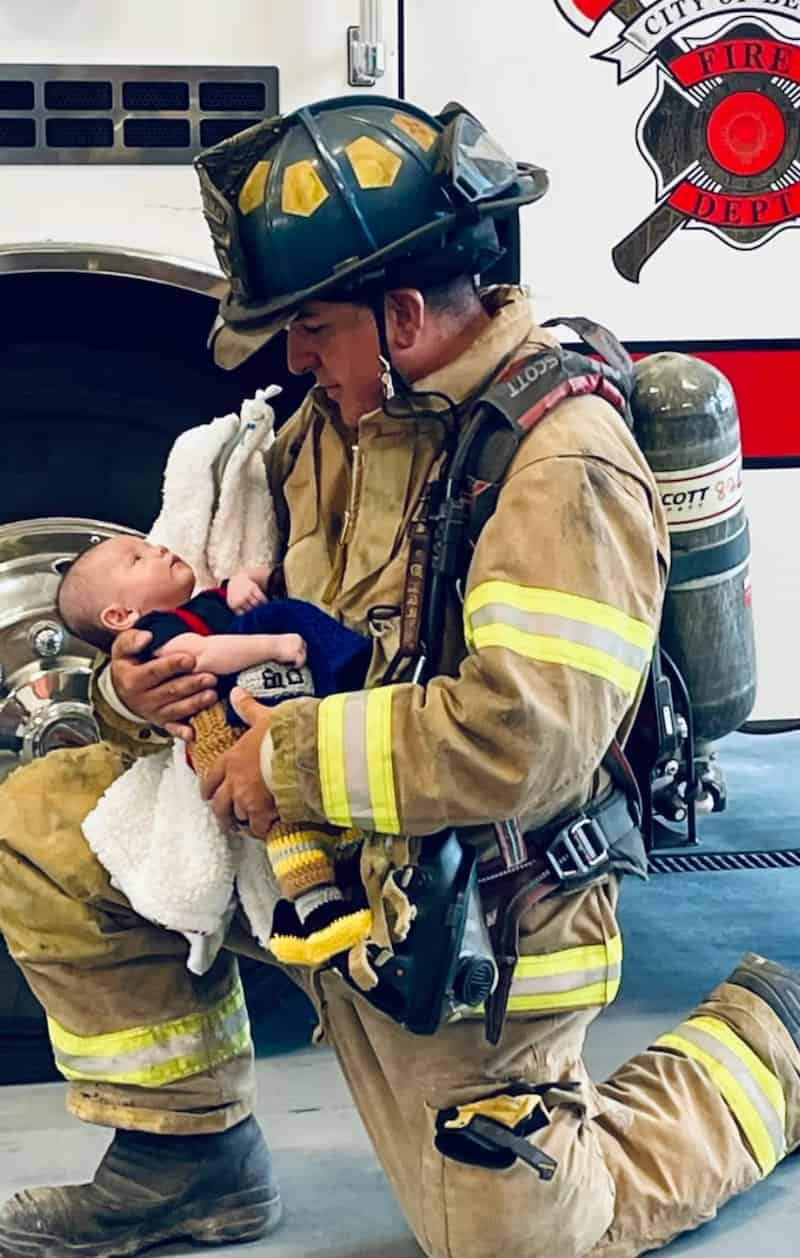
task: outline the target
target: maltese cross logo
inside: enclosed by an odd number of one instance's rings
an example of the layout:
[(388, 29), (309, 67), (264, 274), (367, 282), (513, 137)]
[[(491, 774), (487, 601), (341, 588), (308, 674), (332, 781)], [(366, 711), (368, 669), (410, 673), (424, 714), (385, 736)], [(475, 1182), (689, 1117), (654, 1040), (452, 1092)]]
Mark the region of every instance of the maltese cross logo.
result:
[[(614, 17), (621, 26), (616, 43), (593, 55), (616, 66), (619, 85), (653, 65), (656, 71), (656, 94), (637, 124), (637, 145), (656, 176), (656, 207), (611, 251), (615, 267), (626, 280), (636, 283), (646, 262), (680, 229), (702, 228), (737, 250), (755, 249), (800, 220), (800, 0), (608, 0), (556, 0), (559, 10), (583, 36), (592, 36), (604, 19)], [(766, 14), (788, 26), (788, 34), (763, 20)], [(709, 18), (728, 19), (709, 35)]]

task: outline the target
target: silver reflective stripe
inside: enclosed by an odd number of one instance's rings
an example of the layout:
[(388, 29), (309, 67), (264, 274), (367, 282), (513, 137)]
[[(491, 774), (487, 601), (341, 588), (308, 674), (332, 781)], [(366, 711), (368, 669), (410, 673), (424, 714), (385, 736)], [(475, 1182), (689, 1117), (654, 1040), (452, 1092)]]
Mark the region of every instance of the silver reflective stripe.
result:
[(775, 1151), (776, 1161), (780, 1161), (785, 1156), (786, 1148), (784, 1128), (780, 1117), (740, 1058), (716, 1038), (688, 1022), (681, 1025), (676, 1032), (680, 1037), (695, 1044), (704, 1052), (721, 1063), (736, 1080), (755, 1108), (768, 1133)]
[[(161, 1039), (142, 1048), (103, 1056), (70, 1054), (52, 1043), (57, 1067), (68, 1077), (81, 1077), (97, 1081), (130, 1081), (129, 1076), (155, 1075), (161, 1083), (199, 1073), (213, 1065), (237, 1055), (249, 1042), (249, 1019), (246, 1007), (242, 1005), (221, 1021), (212, 1017), (203, 1019), (202, 1028), (187, 1034), (167, 1034)], [(154, 1037), (159, 1028), (153, 1027)], [(246, 1037), (245, 1045), (240, 1042)]]
[(486, 604), (470, 615), (470, 622), (473, 630), (489, 624), (506, 624), (527, 633), (560, 639), (595, 648), (642, 673), (650, 661), (651, 652), (626, 641), (615, 632), (586, 622), (554, 614), (527, 612), (505, 603)]
[(344, 709), (344, 727), (343, 731), (345, 766), (345, 784), (352, 822), (369, 829), (373, 827), (372, 801), (370, 788), (367, 743), (367, 707), (369, 696), (366, 691), (348, 695)]
[(518, 996), (571, 991), (604, 982), (613, 983), (621, 978), (621, 964), (617, 963), (606, 966), (561, 974), (533, 978), (515, 977), (512, 982), (511, 995)]

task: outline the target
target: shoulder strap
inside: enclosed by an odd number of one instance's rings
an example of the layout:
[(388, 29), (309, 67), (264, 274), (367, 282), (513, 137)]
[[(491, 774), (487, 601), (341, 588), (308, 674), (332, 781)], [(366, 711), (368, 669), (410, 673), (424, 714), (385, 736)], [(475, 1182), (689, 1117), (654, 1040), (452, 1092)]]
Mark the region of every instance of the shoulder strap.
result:
[(631, 378), (634, 366), (633, 361), (625, 348), (612, 331), (592, 320), (582, 316), (559, 316), (545, 322), (542, 326), (548, 328), (564, 326), (574, 332), (593, 354), (597, 355), (624, 377)]
[(501, 485), (521, 441), (561, 402), (570, 397), (593, 394), (603, 397), (629, 423), (628, 398), (632, 368), (631, 360), (612, 333), (587, 320), (558, 320), (572, 326), (585, 328), (587, 345), (613, 357), (614, 361), (599, 361), (575, 352), (553, 347), (519, 357), (510, 363), (475, 403), (460, 437), (451, 467), (451, 479), (466, 490), (470, 502), (467, 527), (469, 546), (464, 557), (467, 564), (482, 529), (494, 511)]
[(522, 353), (506, 366), (471, 407), (441, 478), (432, 483), (412, 528), (411, 558), (407, 576), (418, 570), (425, 573), (424, 582), (407, 581), (400, 649), (388, 672), (387, 679), (402, 662), (417, 657), (424, 661), (414, 678), (421, 679), (437, 671), (447, 602), (454, 585), (464, 580), (478, 536), (495, 509), (500, 489), (520, 442), (562, 401), (571, 396), (595, 394), (607, 400), (622, 416), (626, 415), (629, 380), (622, 357), (619, 368), (555, 346)]
[[(451, 467), (452, 483), (468, 496), (465, 536), (458, 578), (463, 582), (479, 535), (493, 513), (509, 467), (521, 442), (559, 403), (570, 397), (594, 394), (609, 402), (628, 425), (632, 427), (628, 403), (633, 371), (632, 360), (613, 334), (592, 321), (577, 318), (553, 320), (544, 327), (563, 323), (577, 333), (600, 360), (556, 347), (536, 352), (512, 361), (475, 404), (460, 438)], [(602, 762), (617, 787), (627, 795), (635, 823), (641, 821), (642, 803), (637, 780), (618, 742), (614, 740)], [(498, 831), (499, 847), (509, 870), (517, 866), (521, 856), (503, 841), (503, 835)]]

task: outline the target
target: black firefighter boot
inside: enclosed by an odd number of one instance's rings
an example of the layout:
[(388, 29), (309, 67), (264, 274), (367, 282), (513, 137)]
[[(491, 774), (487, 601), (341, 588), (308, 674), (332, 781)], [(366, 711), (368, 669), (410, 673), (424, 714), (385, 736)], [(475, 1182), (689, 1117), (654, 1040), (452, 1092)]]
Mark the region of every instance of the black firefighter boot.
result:
[(746, 953), (736, 969), (726, 982), (743, 987), (759, 997), (771, 1008), (786, 1028), (800, 1050), (800, 971), (783, 966), (754, 953)]
[(194, 1136), (176, 1136), (117, 1130), (91, 1184), (40, 1188), (20, 1191), (0, 1209), (0, 1258), (129, 1258), (164, 1242), (186, 1239), (208, 1245), (256, 1240), (276, 1227), (281, 1217), (281, 1198), (272, 1177), (270, 1153), (255, 1119), (251, 1117), (226, 1132)]

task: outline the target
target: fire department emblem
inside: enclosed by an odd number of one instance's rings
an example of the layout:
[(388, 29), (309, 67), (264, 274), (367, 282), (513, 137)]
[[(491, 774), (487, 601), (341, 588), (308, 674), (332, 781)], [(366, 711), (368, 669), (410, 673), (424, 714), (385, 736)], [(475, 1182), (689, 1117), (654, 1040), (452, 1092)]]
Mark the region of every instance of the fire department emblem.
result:
[[(617, 41), (593, 56), (615, 65), (620, 85), (649, 68), (656, 68), (656, 93), (637, 124), (637, 145), (656, 176), (657, 207), (612, 249), (613, 264), (623, 277), (636, 284), (646, 262), (678, 229), (697, 228), (711, 231), (726, 244), (741, 251), (757, 248), (800, 219), (800, 0), (556, 0), (559, 9), (578, 31), (589, 37), (606, 18), (618, 20)], [(728, 19), (709, 35), (714, 18)]]

